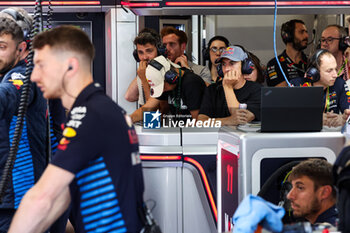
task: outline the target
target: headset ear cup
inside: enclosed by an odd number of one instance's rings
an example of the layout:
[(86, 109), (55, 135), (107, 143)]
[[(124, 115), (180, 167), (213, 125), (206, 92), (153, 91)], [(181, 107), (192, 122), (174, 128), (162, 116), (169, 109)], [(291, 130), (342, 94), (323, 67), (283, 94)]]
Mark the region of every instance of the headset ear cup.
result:
[(246, 58), (246, 59), (242, 61), (242, 74), (251, 74), (253, 71), (255, 67), (255, 66), (251, 58), (247, 57), (249, 58)]
[(167, 58), (167, 53), (166, 46), (162, 45), (157, 48), (158, 54), (158, 56), (162, 55), (163, 56), (166, 58)]
[(343, 38), (340, 38), (339, 43), (339, 50), (343, 52), (349, 47), (345, 42), (345, 37), (341, 37)]
[(140, 60), (138, 56), (137, 50), (136, 48), (133, 52), (133, 56), (136, 61), (136, 62), (140, 62)]
[(176, 84), (178, 81), (178, 75), (176, 71), (172, 70), (168, 70), (165, 74), (165, 76), (164, 77), (166, 82), (170, 84)]
[(287, 22), (283, 24), (282, 23), (281, 31), (281, 35), (282, 39), (285, 44), (288, 43), (293, 42), (294, 38), (293, 37), (293, 26), (291, 25), (292, 23), (293, 22), (289, 21)]
[(217, 72), (219, 77), (223, 78), (224, 76), (224, 74), (222, 69), (222, 65), (220, 62), (217, 66)]
[(320, 79), (320, 75), (318, 69), (314, 67), (310, 67), (306, 72), (306, 76), (305, 78), (309, 81), (313, 83), (319, 81)]

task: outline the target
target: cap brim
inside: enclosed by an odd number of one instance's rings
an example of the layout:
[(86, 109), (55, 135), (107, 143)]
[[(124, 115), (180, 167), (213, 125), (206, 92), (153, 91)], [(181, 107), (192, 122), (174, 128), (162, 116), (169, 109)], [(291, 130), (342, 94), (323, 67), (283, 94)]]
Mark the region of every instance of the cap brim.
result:
[(215, 60), (215, 64), (217, 64), (223, 61), (221, 60), (225, 58), (230, 60), (233, 61), (242, 61), (242, 60), (234, 58), (233, 59), (231, 55), (224, 55)]

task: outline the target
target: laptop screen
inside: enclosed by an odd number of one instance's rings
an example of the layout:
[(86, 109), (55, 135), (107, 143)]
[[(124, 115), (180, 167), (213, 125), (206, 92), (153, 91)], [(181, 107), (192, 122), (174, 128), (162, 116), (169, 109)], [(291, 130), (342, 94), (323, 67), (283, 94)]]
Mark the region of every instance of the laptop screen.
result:
[(323, 87), (263, 87), (261, 92), (262, 96), (261, 101), (261, 132), (301, 132), (320, 131), (322, 128), (322, 116), (324, 108), (323, 101)]

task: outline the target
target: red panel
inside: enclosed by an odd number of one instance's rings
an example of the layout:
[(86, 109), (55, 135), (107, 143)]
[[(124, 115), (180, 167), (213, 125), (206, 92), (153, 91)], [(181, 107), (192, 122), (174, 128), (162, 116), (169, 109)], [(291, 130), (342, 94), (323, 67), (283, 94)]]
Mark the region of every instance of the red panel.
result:
[(170, 156), (158, 155), (160, 156), (152, 155), (140, 155), (142, 161), (143, 160), (162, 160), (160, 161), (169, 160), (181, 160), (181, 156)]
[(130, 7), (141, 7), (139, 8), (146, 7), (158, 7), (161, 5), (158, 3), (129, 3), (121, 2), (121, 6), (122, 5)]
[[(257, 2), (253, 1), (243, 1), (221, 2), (217, 1), (219, 2), (166, 2), (165, 6), (220, 6), (272, 6), (276, 3), (273, 1), (261, 1)], [(277, 4), (279, 6), (299, 6), (320, 5), (325, 5), (323, 6), (332, 5), (349, 5), (350, 1), (282, 1), (278, 1)]]
[[(51, 4), (54, 5), (99, 5), (101, 4), (100, 1), (51, 1)], [(33, 5), (33, 6), (35, 5), (35, 1), (29, 1), (31, 2), (25, 1), (2, 1), (1, 0), (0, 5)], [(48, 1), (44, 1), (43, 3), (42, 1), (42, 5), (47, 5), (49, 4)]]

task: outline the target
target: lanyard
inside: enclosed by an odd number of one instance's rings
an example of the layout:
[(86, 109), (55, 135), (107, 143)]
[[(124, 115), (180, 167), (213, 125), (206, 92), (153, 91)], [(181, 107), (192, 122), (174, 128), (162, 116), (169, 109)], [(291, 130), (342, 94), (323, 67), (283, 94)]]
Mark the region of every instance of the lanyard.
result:
[(343, 63), (337, 74), (337, 76), (341, 76), (340, 75), (343, 71), (344, 69), (345, 80), (346, 80), (348, 79), (347, 68), (348, 59), (346, 58)]
[(325, 104), (325, 110), (324, 108), (325, 112), (327, 112), (329, 111), (329, 104), (330, 100), (329, 93), (329, 87), (327, 87), (326, 99)]

